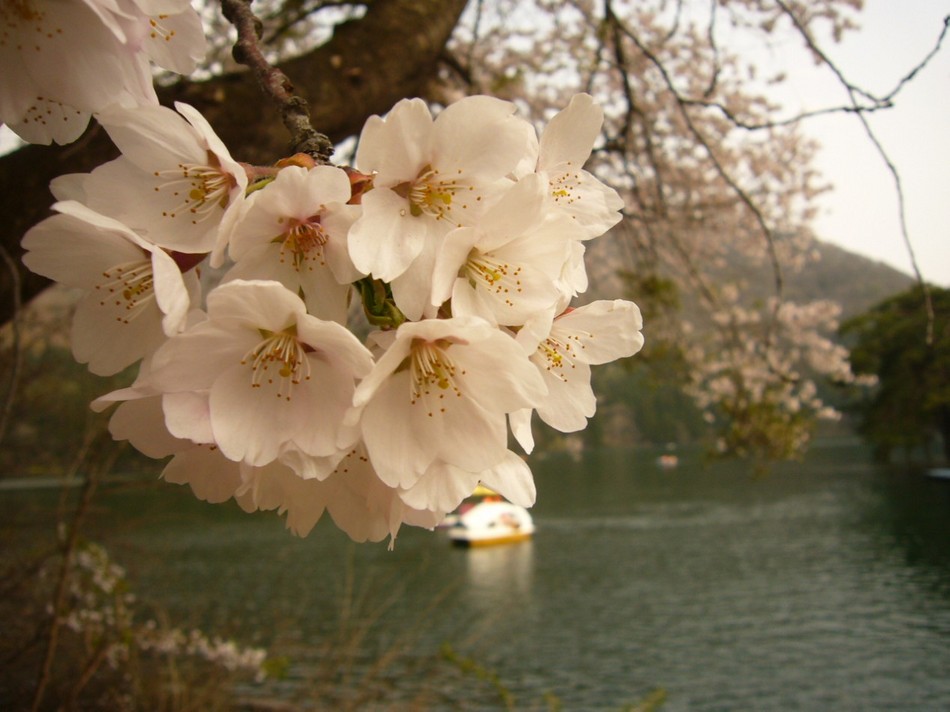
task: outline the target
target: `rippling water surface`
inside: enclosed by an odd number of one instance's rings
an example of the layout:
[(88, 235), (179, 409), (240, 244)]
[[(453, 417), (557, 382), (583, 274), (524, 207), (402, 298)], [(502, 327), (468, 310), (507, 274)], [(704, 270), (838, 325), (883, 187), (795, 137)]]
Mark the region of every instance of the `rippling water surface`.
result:
[[(546, 709), (553, 694), (567, 710), (618, 709), (665, 690), (665, 710), (950, 710), (950, 484), (896, 469), (875, 469), (858, 448), (817, 447), (804, 464), (785, 465), (763, 478), (734, 463), (704, 467), (698, 458), (685, 457), (676, 470), (657, 469), (650, 454), (619, 450), (589, 452), (579, 463), (558, 455), (532, 463), (538, 481), (537, 534), (533, 542), (479, 550), (454, 550), (440, 533), (404, 531), (391, 553), (383, 545), (354, 547), (323, 522), (305, 541), (291, 538), (274, 519), (196, 503), (175, 488), (108, 495), (97, 520), (116, 558), (128, 568), (142, 595), (166, 611), (172, 620), (225, 631), (290, 657), (290, 678), (267, 694), (296, 696), (321, 675), (358, 687), (376, 685), (386, 703), (452, 709), (500, 707), (499, 685), (513, 695), (517, 708)], [(430, 667), (443, 643), (478, 667), (468, 671), (434, 676)]]

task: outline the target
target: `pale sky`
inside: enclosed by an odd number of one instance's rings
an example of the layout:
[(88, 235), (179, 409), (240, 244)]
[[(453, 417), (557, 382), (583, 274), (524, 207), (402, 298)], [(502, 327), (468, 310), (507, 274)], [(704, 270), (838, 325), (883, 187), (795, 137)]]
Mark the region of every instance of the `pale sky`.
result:
[[(942, 286), (950, 286), (950, 36), (936, 57), (896, 98), (896, 107), (868, 116), (868, 121), (902, 178), (909, 235), (923, 278)], [(814, 226), (819, 237), (912, 274), (910, 258), (900, 233), (897, 198), (892, 177), (855, 116), (836, 115), (808, 120), (804, 129), (822, 143), (817, 166), (835, 188), (821, 199), (822, 215)], [(866, 0), (859, 31), (847, 36), (840, 45), (826, 44), (827, 52), (843, 73), (852, 83), (884, 95), (933, 47), (950, 10), (950, 0)], [(847, 103), (847, 94), (826, 72), (816, 72), (810, 59), (804, 57), (793, 64), (800, 68), (793, 77), (794, 85), (790, 99), (797, 98), (806, 109)], [(798, 48), (790, 46), (776, 49), (784, 61), (797, 56)]]

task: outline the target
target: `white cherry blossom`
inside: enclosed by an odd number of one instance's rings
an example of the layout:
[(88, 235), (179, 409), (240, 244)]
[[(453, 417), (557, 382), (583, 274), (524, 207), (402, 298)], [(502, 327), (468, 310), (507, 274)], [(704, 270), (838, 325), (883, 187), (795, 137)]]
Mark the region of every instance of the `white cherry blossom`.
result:
[(362, 276), (352, 265), (347, 248), (347, 231), (361, 211), (357, 205), (346, 205), (351, 193), (349, 178), (341, 168), (320, 165), (309, 170), (296, 165), (282, 168), (274, 181), (250, 195), (231, 235), (229, 254), (236, 263), (224, 279), (269, 279), (279, 281), (293, 292), (302, 294), (310, 313), (324, 319), (345, 322), (348, 304), (349, 284)]
[(86, 174), (74, 174), (57, 178), (50, 187), (57, 197), (75, 199), (130, 226), (150, 241), (168, 249), (186, 253), (209, 253), (220, 241), (225, 245), (231, 224), (237, 218), (247, 184), (246, 171), (232, 157), (205, 119), (194, 109), (186, 104), (176, 103), (177, 112), (165, 107), (156, 106), (127, 109), (114, 107), (97, 117), (123, 155)]
[(374, 175), (373, 188), (362, 197), (363, 212), (349, 233), (349, 248), (355, 266), (363, 272), (392, 284), (396, 303), (410, 319), (418, 319), (426, 309), (430, 293), (431, 272), (440, 240), (450, 229), (473, 225), (487, 206), (510, 184), (511, 174), (526, 156), (536, 155), (538, 141), (529, 123), (514, 116), (515, 105), (488, 97), (467, 97), (445, 108), (434, 121), (425, 103), (418, 99), (400, 101), (385, 118), (371, 117), (363, 129), (357, 155), (357, 169)]
[(547, 180), (555, 208), (570, 217), (587, 239), (600, 236), (619, 221), (624, 203), (615, 190), (605, 185), (583, 168), (590, 155), (603, 122), (603, 111), (588, 94), (576, 94), (567, 107), (552, 118), (541, 134), (537, 171)]
[[(643, 346), (642, 321), (639, 309), (633, 302), (622, 300), (602, 300), (562, 312), (556, 319), (541, 316), (525, 325), (516, 337), (529, 353), (548, 389), (547, 394), (535, 408), (542, 421), (561, 432), (573, 432), (583, 429), (596, 410), (596, 399), (590, 384), (590, 366), (602, 364), (637, 353)], [(530, 409), (514, 415), (511, 420), (513, 432), (521, 445), (528, 451), (534, 446), (530, 431)]]
[(453, 315), (475, 314), (497, 324), (514, 326), (523, 324), (531, 317), (552, 307), (561, 295), (560, 281), (564, 270), (572, 255), (571, 240), (573, 233), (570, 221), (563, 217), (549, 215), (545, 198), (546, 185), (537, 175), (529, 175), (519, 181), (485, 214), (476, 227), (459, 228), (447, 234), (436, 261), (433, 280), (432, 305), (439, 306), (451, 297)]
[[(323, 321), (307, 313), (302, 300), (277, 282), (236, 280), (215, 288), (208, 296), (208, 318), (167, 342), (154, 356), (150, 382), (163, 394), (194, 394), (193, 405), (206, 396), (210, 427), (214, 443), (227, 458), (257, 466), (268, 465), (289, 449), (314, 458), (334, 458), (356, 439), (343, 430), (342, 419), (351, 402), (356, 379), (370, 372), (373, 357), (348, 330), (336, 323)], [(200, 417), (194, 417), (195, 438), (187, 430), (187, 419), (172, 430), (201, 443), (206, 432)], [(174, 415), (166, 402), (166, 416)]]
[(349, 421), (358, 423), (374, 468), (385, 484), (409, 490), (437, 460), (470, 472), (478, 472), (499, 464), (507, 452), (506, 413), (535, 405), (545, 393), (543, 379), (513, 338), (478, 317), (455, 317), (403, 323), (398, 329), (394, 340), (356, 391)]
[(72, 348), (76, 359), (98, 375), (112, 375), (153, 352), (171, 335), (183, 328), (190, 305), (198, 299), (199, 287), (193, 271), (183, 273), (173, 257), (142, 238), (124, 225), (73, 201), (64, 201), (53, 205), (59, 213), (41, 222), (28, 232), (22, 243), (27, 252), (22, 260), (31, 270), (69, 286), (84, 289), (86, 293), (77, 306), (72, 327)]

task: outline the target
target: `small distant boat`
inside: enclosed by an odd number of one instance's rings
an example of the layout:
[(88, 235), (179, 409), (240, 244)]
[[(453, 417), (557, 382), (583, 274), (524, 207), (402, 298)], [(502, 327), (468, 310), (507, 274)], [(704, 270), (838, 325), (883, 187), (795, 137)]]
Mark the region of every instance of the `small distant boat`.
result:
[(950, 468), (932, 468), (927, 471), (928, 476), (938, 479), (945, 479), (950, 480)]
[(534, 523), (527, 509), (504, 500), (492, 491), (480, 486), (473, 495), (474, 500), (465, 502), (455, 514), (449, 516), (448, 536), (454, 545), (466, 547), (486, 546), (518, 542), (531, 538), (535, 531)]
[(670, 469), (675, 468), (678, 464), (678, 457), (674, 454), (662, 454), (657, 459), (657, 465), (664, 469)]

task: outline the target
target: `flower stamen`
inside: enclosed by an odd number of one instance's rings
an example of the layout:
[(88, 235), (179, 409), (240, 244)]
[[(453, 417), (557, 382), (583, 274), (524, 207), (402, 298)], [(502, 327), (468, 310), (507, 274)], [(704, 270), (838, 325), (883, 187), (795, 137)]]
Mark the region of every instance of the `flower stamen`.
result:
[(250, 364), (252, 372), (251, 388), (261, 388), (264, 384), (273, 385), (276, 378), (280, 380), (276, 396), (290, 402), (294, 387), (311, 378), (311, 369), (306, 347), (297, 340), (295, 327), (279, 332), (260, 331), (264, 339), (245, 354), (241, 361), (242, 365)]
[(401, 184), (393, 188), (394, 192), (408, 200), (410, 214), (415, 217), (426, 215), (437, 220), (448, 220), (457, 226), (462, 226), (453, 216), (453, 209), (467, 209), (467, 205), (458, 205), (455, 201), (456, 195), (465, 188), (456, 178), (445, 178), (439, 169), (426, 165), (415, 180)]
[[(410, 382), (411, 386), (410, 403), (414, 405), (421, 400), (429, 407), (428, 416), (434, 416), (435, 405), (429, 402), (433, 396), (439, 402), (443, 401), (447, 392), (454, 392), (457, 397), (462, 397), (462, 393), (456, 381), (457, 377), (466, 375), (464, 369), (459, 369), (448, 353), (448, 348), (452, 345), (451, 341), (441, 339), (431, 342), (416, 338), (413, 343), (410, 359)], [(446, 409), (441, 403), (437, 409), (444, 414)]]
[(155, 171), (154, 176), (166, 181), (154, 187), (155, 192), (167, 191), (171, 196), (179, 201), (175, 206), (162, 212), (163, 217), (175, 218), (182, 217), (190, 218), (192, 224), (197, 224), (209, 218), (218, 208), (223, 209), (229, 204), (231, 189), (237, 184), (234, 176), (222, 169), (218, 160), (212, 153), (208, 151), (208, 165), (181, 163), (174, 169)]
[(127, 324), (155, 300), (154, 287), (154, 277), (150, 258), (146, 258), (117, 265), (101, 273), (104, 280), (96, 284), (95, 288), (102, 296), (100, 306), (119, 309), (120, 313), (116, 317), (117, 321)]
[(524, 291), (520, 277), (523, 269), (521, 266), (513, 266), (506, 262), (500, 261), (488, 254), (484, 254), (473, 250), (469, 256), (463, 268), (470, 284), (474, 289), (481, 285), (493, 294), (502, 298), (505, 304), (509, 306), (514, 306), (512, 298)]
[(580, 336), (576, 334), (568, 334), (561, 338), (551, 335), (538, 345), (537, 352), (546, 364), (545, 369), (554, 376), (563, 382), (568, 382), (569, 378), (566, 374), (570, 370), (576, 368), (576, 363), (579, 351), (585, 348)]
[(292, 219), (290, 229), (273, 240), (281, 244), (280, 255), (279, 259), (282, 263), (286, 262), (285, 253), (289, 253), (294, 269), (299, 272), (303, 269), (311, 272), (314, 268), (314, 264), (325, 265), (324, 247), (329, 240), (329, 235), (320, 222), (320, 215), (315, 215), (304, 221)]

